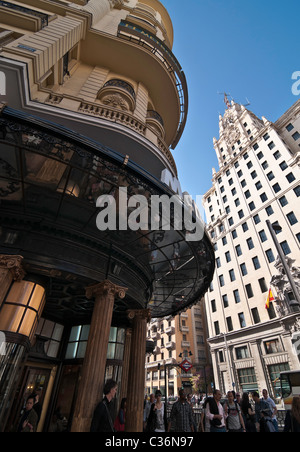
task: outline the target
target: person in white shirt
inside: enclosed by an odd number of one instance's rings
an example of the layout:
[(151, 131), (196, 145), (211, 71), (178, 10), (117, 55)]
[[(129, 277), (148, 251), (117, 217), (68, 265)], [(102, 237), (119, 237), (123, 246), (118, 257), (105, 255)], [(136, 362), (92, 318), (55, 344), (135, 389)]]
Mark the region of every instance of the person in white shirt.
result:
[(272, 414), (272, 421), (276, 431), (277, 432), (279, 431), (278, 427), (277, 416), (276, 417), (277, 412), (277, 408), (275, 403), (272, 398), (271, 399), (268, 395), (268, 392), (265, 388), (262, 392), (263, 397), (262, 400), (266, 401), (270, 406), (270, 407)]
[(225, 410), (220, 402), (222, 395), (220, 390), (216, 389), (213, 393), (213, 397), (209, 399), (206, 409), (206, 415), (210, 421), (211, 426), (210, 428), (210, 432), (227, 432), (226, 425), (226, 420), (227, 416), (226, 407), (225, 405)]

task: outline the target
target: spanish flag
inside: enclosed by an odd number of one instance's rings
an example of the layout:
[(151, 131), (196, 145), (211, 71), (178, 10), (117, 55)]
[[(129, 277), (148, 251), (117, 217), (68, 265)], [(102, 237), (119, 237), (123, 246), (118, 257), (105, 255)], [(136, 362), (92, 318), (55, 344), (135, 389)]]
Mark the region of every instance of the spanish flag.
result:
[(274, 299), (271, 289), (269, 289), (268, 295), (265, 307), (267, 309), (269, 309), (270, 303), (272, 301), (274, 301)]

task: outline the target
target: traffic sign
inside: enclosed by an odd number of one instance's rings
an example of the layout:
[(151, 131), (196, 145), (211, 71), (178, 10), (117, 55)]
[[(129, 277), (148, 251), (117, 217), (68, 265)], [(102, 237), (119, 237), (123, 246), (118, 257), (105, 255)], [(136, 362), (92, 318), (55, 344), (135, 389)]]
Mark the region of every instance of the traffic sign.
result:
[(193, 366), (192, 365), (186, 358), (185, 360), (183, 360), (179, 366), (183, 371), (187, 373)]

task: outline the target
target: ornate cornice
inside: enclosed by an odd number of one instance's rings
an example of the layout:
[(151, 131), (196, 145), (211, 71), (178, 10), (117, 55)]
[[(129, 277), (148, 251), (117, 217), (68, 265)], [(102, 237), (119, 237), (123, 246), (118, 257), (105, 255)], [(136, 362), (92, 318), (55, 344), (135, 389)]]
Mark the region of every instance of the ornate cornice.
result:
[(108, 280), (105, 280), (95, 285), (86, 288), (86, 295), (88, 299), (95, 297), (100, 297), (108, 295), (115, 297), (124, 298), (128, 289), (124, 287), (120, 286), (117, 285)]
[(23, 257), (18, 255), (0, 255), (0, 268), (6, 269), (10, 271), (12, 275), (14, 280), (19, 282), (20, 281), (24, 278), (25, 274), (25, 272), (23, 268)]

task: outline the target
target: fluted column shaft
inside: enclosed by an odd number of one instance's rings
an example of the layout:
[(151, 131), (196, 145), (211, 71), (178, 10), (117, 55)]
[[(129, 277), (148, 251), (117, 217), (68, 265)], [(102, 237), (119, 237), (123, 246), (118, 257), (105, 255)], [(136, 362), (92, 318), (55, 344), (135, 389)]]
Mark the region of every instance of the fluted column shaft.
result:
[(132, 329), (131, 350), (129, 370), (127, 394), (126, 422), (125, 429), (128, 432), (143, 432), (143, 420), (144, 398), (145, 374), (146, 337), (147, 322), (150, 321), (150, 310), (133, 310), (128, 312), (128, 316), (132, 323)]
[(96, 405), (102, 398), (106, 364), (107, 350), (115, 297), (124, 298), (126, 289), (116, 285), (107, 280), (96, 285), (86, 288), (86, 294), (88, 298), (95, 297), (95, 302), (85, 356), (80, 380), (72, 427), (72, 432), (89, 432), (93, 414)]

